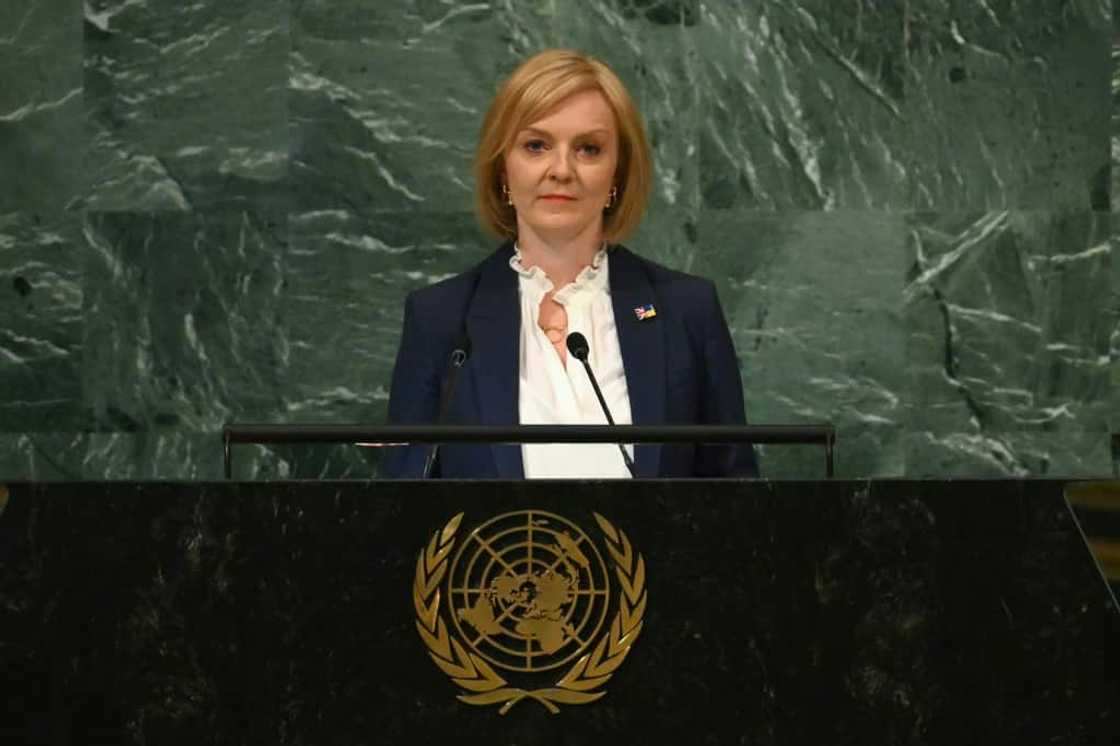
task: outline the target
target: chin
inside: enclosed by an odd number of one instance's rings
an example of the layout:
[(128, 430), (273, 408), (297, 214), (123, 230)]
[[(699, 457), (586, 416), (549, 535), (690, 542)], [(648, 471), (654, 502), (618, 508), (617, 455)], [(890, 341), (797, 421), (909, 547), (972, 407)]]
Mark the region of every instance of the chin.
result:
[(565, 230), (577, 233), (589, 226), (594, 221), (588, 220), (586, 216), (569, 213), (557, 212), (546, 212), (535, 215), (531, 225), (547, 231)]

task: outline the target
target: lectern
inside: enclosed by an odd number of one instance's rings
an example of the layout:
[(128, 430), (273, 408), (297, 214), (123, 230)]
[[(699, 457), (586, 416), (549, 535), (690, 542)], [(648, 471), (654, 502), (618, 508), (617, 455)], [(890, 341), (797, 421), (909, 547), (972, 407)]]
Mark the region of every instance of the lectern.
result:
[(8, 484), (0, 524), (0, 664), (3, 743), (318, 744), (784, 744), (1113, 743), (1120, 734), (1120, 614), (1081, 533), (1061, 481), (624, 481), (614, 482), (470, 482), (98, 483)]

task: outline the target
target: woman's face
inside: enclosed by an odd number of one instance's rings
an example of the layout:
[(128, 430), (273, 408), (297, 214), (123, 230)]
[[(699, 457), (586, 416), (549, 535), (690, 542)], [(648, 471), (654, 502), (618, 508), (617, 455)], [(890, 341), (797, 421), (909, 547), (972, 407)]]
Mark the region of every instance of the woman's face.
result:
[(505, 179), (517, 216), (519, 237), (532, 234), (549, 242), (564, 241), (602, 232), (603, 211), (608, 201), (618, 162), (618, 133), (613, 112), (602, 94), (595, 89), (571, 95), (543, 117), (517, 133), (512, 146), (504, 155)]

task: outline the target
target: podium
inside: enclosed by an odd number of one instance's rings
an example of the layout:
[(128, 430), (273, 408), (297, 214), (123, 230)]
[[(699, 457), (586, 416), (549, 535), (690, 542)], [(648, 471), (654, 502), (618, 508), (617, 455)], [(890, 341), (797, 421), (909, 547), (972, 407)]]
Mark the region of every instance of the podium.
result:
[(1061, 481), (624, 481), (612, 482), (14, 483), (0, 517), (0, 673), (4, 680), (0, 732), (3, 743), (318, 744), (495, 744), (1112, 743), (1120, 734), (1120, 613), (1079, 529)]

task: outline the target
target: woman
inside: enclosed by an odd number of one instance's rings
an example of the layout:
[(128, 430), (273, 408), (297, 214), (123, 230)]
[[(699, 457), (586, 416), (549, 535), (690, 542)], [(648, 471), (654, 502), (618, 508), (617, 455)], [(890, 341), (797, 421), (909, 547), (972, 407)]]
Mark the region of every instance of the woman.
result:
[[(712, 283), (643, 260), (617, 244), (637, 226), (646, 205), (651, 179), (650, 157), (641, 118), (620, 79), (600, 61), (567, 50), (549, 50), (526, 60), (502, 86), (485, 117), (475, 161), (476, 207), (485, 227), (508, 242), (471, 271), (408, 295), (401, 343), (393, 375), (388, 419), (394, 423), (436, 423), (441, 389), (451, 351), (469, 339), (470, 356), (458, 375), (446, 422), (466, 424), (606, 424), (606, 419), (581, 364), (569, 356), (564, 340), (577, 331), (589, 340), (589, 359), (616, 424), (744, 424), (741, 381), (731, 338)], [(442, 445), (433, 474), (446, 478), (498, 478), (629, 477), (629, 471), (616, 444), (465, 444)], [(639, 477), (757, 476), (755, 456), (749, 445), (627, 445)], [(381, 470), (386, 477), (421, 477), (429, 447), (418, 444), (389, 453)]]

